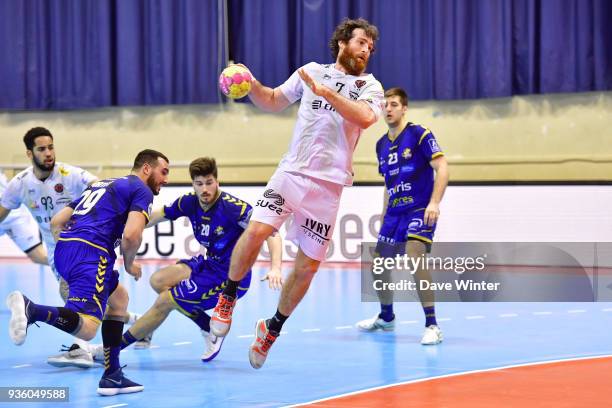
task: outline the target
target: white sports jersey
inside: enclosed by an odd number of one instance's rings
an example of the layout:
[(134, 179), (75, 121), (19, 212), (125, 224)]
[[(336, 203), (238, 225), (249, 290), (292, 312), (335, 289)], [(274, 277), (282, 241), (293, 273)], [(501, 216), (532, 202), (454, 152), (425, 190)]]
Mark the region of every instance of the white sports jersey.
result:
[[(285, 171), (294, 172), (339, 184), (351, 185), (353, 180), (352, 161), (354, 151), (362, 131), (358, 126), (347, 121), (322, 97), (316, 95), (303, 82), (296, 70), (285, 83), (280, 86), (280, 90), (291, 103), (301, 99), (298, 116), (289, 150), (279, 164), (279, 168)], [(375, 113), (377, 120), (381, 116), (384, 105), (384, 93), (382, 85), (370, 74), (359, 76), (348, 75), (334, 68), (334, 64), (322, 65), (311, 61), (302, 68), (316, 81), (336, 91), (343, 96), (355, 101), (365, 101)]]
[[(16, 220), (24, 215), (24, 209), (23, 207), (10, 212), (8, 216), (4, 219), (2, 223), (0, 223), (0, 227), (5, 226)], [(7, 187), (8, 183), (6, 176), (0, 171), (0, 201), (3, 195), (3, 194)], [(25, 214), (26, 216), (30, 215)]]
[(54, 169), (48, 178), (42, 182), (34, 174), (32, 165), (18, 174), (9, 182), (2, 196), (0, 204), (5, 208), (15, 210), (23, 203), (32, 214), (39, 225), (44, 241), (47, 246), (50, 264), (52, 266), (52, 256), (55, 245), (50, 228), (50, 221), (53, 216), (68, 204), (79, 197), (86, 188), (88, 184), (97, 179), (94, 175), (83, 169), (63, 163), (56, 162)]

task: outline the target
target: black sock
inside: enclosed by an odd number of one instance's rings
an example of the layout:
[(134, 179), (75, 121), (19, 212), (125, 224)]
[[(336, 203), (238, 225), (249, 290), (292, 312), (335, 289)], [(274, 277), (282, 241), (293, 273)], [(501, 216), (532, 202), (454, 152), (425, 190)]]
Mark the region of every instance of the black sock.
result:
[(102, 323), (102, 335), (104, 351), (104, 362), (105, 370), (104, 375), (110, 374), (117, 370), (120, 366), (119, 361), (119, 354), (121, 350), (122, 333), (124, 325), (123, 321), (111, 320), (104, 319)]
[(281, 332), (283, 324), (284, 324), (288, 317), (280, 313), (277, 308), (276, 314), (273, 317), (267, 321), (268, 328), (269, 330), (278, 334)]
[(47, 323), (61, 330), (70, 334), (75, 334), (80, 327), (81, 323), (81, 318), (78, 313), (64, 307), (58, 307), (57, 309), (58, 313), (55, 319)]
[(239, 282), (240, 281), (234, 281), (228, 278), (226, 282), (226, 286), (223, 292), (224, 295), (229, 296), (235, 299), (237, 295), (237, 290)]
[(203, 312), (200, 312), (195, 315), (189, 316), (188, 316), (191, 320), (197, 324), (200, 329), (206, 331), (206, 332), (210, 332), (210, 322), (211, 318), (207, 313)]

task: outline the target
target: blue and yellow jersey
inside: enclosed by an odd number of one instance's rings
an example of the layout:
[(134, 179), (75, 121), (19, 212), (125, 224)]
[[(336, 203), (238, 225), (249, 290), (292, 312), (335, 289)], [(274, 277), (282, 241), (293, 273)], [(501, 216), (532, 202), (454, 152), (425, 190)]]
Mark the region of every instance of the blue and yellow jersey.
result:
[(95, 182), (83, 192), (78, 199), (68, 205), (74, 209), (73, 214), (65, 229), (60, 235), (60, 240), (68, 241), (73, 240), (85, 242), (104, 250), (114, 257), (114, 249), (120, 242), (129, 212), (134, 211), (142, 213), (148, 223), (153, 199), (153, 193), (136, 175), (131, 175), (114, 179), (107, 179)]
[(397, 214), (406, 210), (426, 207), (429, 202), (433, 189), (434, 171), (430, 164), (431, 160), (443, 155), (442, 151), (430, 130), (414, 123), (408, 123), (394, 141), (390, 140), (387, 134), (380, 138), (376, 145), (376, 151), (379, 164), (379, 173), (385, 178), (385, 184), (389, 197), (387, 213), (392, 214)]
[(172, 205), (164, 207), (164, 217), (170, 220), (175, 220), (184, 216), (190, 219), (195, 239), (207, 250), (207, 258), (224, 266), (228, 267), (233, 249), (238, 239), (248, 224), (252, 210), (251, 205), (225, 192), (221, 192), (219, 196), (206, 212), (201, 206), (198, 197), (193, 193), (186, 194), (174, 201)]

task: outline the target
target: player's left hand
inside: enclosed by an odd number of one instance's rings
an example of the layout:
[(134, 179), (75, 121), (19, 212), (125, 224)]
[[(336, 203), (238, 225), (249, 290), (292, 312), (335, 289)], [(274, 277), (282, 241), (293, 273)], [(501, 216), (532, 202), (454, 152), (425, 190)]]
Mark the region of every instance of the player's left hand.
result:
[(328, 89), (323, 85), (314, 80), (311, 76), (310, 77), (302, 67), (298, 71), (299, 76), (304, 82), (312, 91), (315, 95), (320, 96), (324, 96), (324, 94)]
[(269, 288), (274, 290), (278, 290), (282, 288), (283, 283), (284, 283), (282, 275), (281, 270), (276, 268), (272, 268), (261, 280), (262, 281), (268, 280)]
[(424, 220), (425, 224), (429, 226), (433, 226), (438, 220), (440, 214), (439, 205), (435, 203), (430, 202), (426, 208), (424, 214)]
[(139, 263), (134, 262), (129, 270), (126, 267), (126, 272), (128, 273), (135, 278), (137, 282), (142, 275), (142, 267)]

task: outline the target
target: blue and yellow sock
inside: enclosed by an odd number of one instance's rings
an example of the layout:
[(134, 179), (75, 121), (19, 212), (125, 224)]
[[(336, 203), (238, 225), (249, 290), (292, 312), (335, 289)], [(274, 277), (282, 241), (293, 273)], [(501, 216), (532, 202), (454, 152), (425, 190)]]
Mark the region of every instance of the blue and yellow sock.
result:
[(387, 322), (394, 320), (395, 316), (393, 310), (393, 304), (387, 304), (389, 305), (381, 304), (381, 312), (379, 315), (380, 318)]
[(425, 307), (423, 308), (426, 320), (425, 323), (425, 327), (428, 327), (432, 325), (437, 325), (437, 323), (435, 313), (435, 306), (428, 306), (430, 307)]

